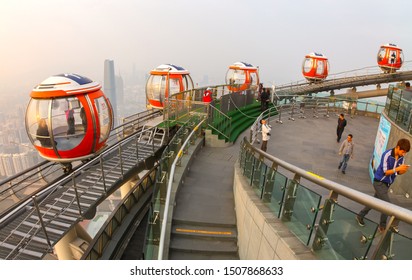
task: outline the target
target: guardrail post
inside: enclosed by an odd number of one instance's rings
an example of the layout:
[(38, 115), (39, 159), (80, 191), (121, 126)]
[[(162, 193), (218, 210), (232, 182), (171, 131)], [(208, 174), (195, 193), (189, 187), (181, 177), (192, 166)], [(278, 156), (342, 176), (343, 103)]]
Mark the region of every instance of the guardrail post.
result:
[(285, 203), (282, 212), (281, 219), (284, 221), (290, 221), (293, 213), (294, 203), (296, 199), (296, 193), (298, 185), (300, 181), (300, 176), (296, 174), (295, 175), (293, 179), (294, 180), (289, 180), (289, 183), (285, 197)]
[(119, 146), (119, 150), (118, 148), (119, 152), (119, 158), (121, 173), (122, 177), (124, 176), (123, 165), (122, 152), (122, 148), (120, 144)]
[(103, 159), (101, 155), (100, 156), (100, 164), (102, 176), (104, 191), (106, 195), (107, 191), (105, 179), (104, 168)]
[(52, 251), (52, 246), (49, 238), (47, 232), (39, 207), (39, 206), (36, 200), (36, 195), (32, 196), (33, 201), (37, 212), (37, 214), (39, 218), (40, 223), (46, 238), (48, 246), (50, 251)]
[(76, 201), (78, 205), (79, 213), (79, 214), (82, 218), (82, 213), (81, 208), (80, 201), (77, 188), (75, 180), (75, 172), (73, 172), (72, 175), (72, 180), (75, 193)]
[(328, 239), (327, 236), (328, 229), (329, 225), (330, 224), (334, 222), (333, 217), (334, 206), (337, 202), (338, 194), (332, 191), (331, 190), (329, 198), (326, 200), (324, 205), (322, 209), (322, 214), (320, 219), (320, 223), (317, 227), (316, 232), (312, 246), (313, 251), (314, 250), (320, 250)]
[(385, 230), (382, 234), (382, 236), (377, 245), (375, 250), (372, 255), (371, 259), (376, 260), (387, 260), (391, 259), (395, 256), (394, 255), (392, 251), (393, 250), (394, 232), (391, 231), (390, 228), (393, 224), (395, 220), (395, 219), (394, 215), (389, 218), (389, 222)]
[(138, 143), (139, 143), (138, 139), (138, 135), (135, 136), (136, 144), (135, 142), (136, 148), (136, 158), (138, 164), (139, 161), (139, 147)]

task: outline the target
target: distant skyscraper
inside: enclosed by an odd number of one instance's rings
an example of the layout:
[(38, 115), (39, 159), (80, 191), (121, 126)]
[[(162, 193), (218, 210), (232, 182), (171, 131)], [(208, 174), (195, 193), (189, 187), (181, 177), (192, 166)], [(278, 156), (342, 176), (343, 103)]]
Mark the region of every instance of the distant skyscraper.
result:
[(14, 167), (12, 156), (11, 154), (2, 154), (0, 157), (2, 162), (5, 173), (5, 176), (9, 177), (14, 175), (16, 173)]
[(115, 61), (106, 59), (104, 63), (104, 84), (103, 91), (108, 99), (109, 99), (113, 109), (114, 123), (115, 126), (117, 126), (117, 118), (118, 120), (117, 109), (116, 84), (114, 70), (114, 62)]
[[(116, 95), (117, 93), (116, 99), (119, 112), (122, 112), (124, 109), (124, 85), (123, 78), (119, 75), (120, 76), (116, 76)], [(121, 117), (124, 117), (123, 113)]]

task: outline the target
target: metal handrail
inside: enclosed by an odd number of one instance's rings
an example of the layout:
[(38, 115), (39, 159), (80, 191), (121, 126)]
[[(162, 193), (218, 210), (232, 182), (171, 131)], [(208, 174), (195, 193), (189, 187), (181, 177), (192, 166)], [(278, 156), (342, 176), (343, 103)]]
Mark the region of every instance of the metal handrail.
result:
[(225, 120), (223, 122), (229, 121), (229, 135), (226, 135), (223, 131), (219, 130), (220, 129), (216, 127), (210, 122), (208, 122), (208, 126), (215, 130), (220, 134), (227, 139), (230, 139), (231, 125), (231, 117), (230, 117), (226, 114), (211, 104), (209, 104), (209, 108), (215, 112), (216, 112), (221, 116), (223, 116)]
[(168, 218), (170, 200), (173, 181), (173, 177), (175, 172), (175, 168), (179, 160), (183, 154), (183, 152), (187, 144), (190, 140), (192, 136), (201, 126), (206, 119), (202, 119), (196, 127), (194, 127), (192, 131), (186, 139), (175, 158), (171, 167), (169, 177), (167, 189), (167, 193), (165, 205), (165, 211), (163, 216), (159, 246), (158, 260), (162, 260), (163, 258), (164, 244), (165, 242), (166, 228), (168, 222)]
[(245, 146), (266, 159), (305, 179), (320, 186), (361, 204), (369, 207), (387, 215), (396, 217), (396, 218), (409, 224), (412, 224), (412, 211), (390, 203), (353, 189), (307, 171), (271, 155), (255, 147), (249, 143), (246, 137), (244, 137), (244, 142)]
[[(125, 118), (123, 123), (112, 129), (106, 143), (107, 145), (102, 152), (109, 149), (112, 146), (117, 144), (121, 139), (125, 139), (127, 135), (123, 132), (132, 128), (131, 133), (136, 132), (140, 129), (143, 130), (143, 126), (148, 120), (161, 115), (161, 111), (155, 110), (148, 110), (131, 115)], [(38, 174), (41, 169), (49, 168), (51, 166), (58, 166), (58, 163), (45, 160), (19, 173), (5, 179), (0, 182), (0, 195), (7, 193), (11, 193), (6, 198), (19, 192), (21, 192), (26, 188), (31, 186), (22, 185), (20, 188), (20, 185)], [(47, 188), (50, 182), (49, 183), (41, 187), (37, 190), (21, 200), (30, 199), (31, 195), (35, 194), (37, 195), (42, 193), (42, 188)], [(33, 179), (33, 184), (43, 179), (45, 180), (48, 178)], [(73, 170), (81, 169), (81, 164)], [(6, 208), (8, 209), (14, 207), (14, 206)], [(4, 213), (0, 213), (1, 216)], [(33, 171), (37, 170), (37, 172)]]
[[(37, 196), (42, 196), (47, 193), (57, 188), (62, 184), (71, 179), (74, 174), (80, 173), (84, 170), (100, 162), (100, 158), (110, 153), (118, 150), (118, 148), (127, 142), (131, 141), (133, 137), (138, 137), (142, 133), (151, 129), (146, 129), (148, 130), (143, 130), (135, 134), (130, 135), (103, 151), (99, 156), (84, 164), (77, 169), (71, 174), (65, 176), (59, 180), (48, 186), (39, 192), (38, 191)], [(27, 200), (17, 208), (10, 212), (6, 215), (0, 219), (0, 224), (11, 217), (16, 213), (23, 207), (24, 207), (32, 202), (31, 200)]]
[[(274, 106), (266, 110), (260, 114), (250, 128), (250, 135), (249, 140), (252, 144), (256, 141), (258, 134), (260, 130), (260, 121), (263, 117), (269, 113), (269, 122), (270, 120), (270, 113), (274, 110), (278, 112), (279, 118), (276, 122), (283, 123), (281, 119), (281, 114), (285, 111), (290, 108), (290, 106), (276, 105), (274, 103)], [(318, 101), (323, 101), (329, 103), (333, 103), (333, 107), (328, 105), (328, 109), (333, 108), (342, 108), (336, 105), (337, 102), (354, 102), (366, 104), (365, 110), (359, 109), (358, 105), (355, 110), (358, 112), (371, 112), (367, 110), (369, 104), (377, 105), (377, 109), (380, 107), (385, 108), (385, 105), (377, 104), (374, 102), (365, 102), (357, 100), (355, 101), (349, 98), (329, 97), (315, 97), (311, 100)], [(287, 98), (293, 100), (302, 96), (292, 95), (290, 96), (281, 96)], [(293, 104), (295, 103), (290, 103)]]

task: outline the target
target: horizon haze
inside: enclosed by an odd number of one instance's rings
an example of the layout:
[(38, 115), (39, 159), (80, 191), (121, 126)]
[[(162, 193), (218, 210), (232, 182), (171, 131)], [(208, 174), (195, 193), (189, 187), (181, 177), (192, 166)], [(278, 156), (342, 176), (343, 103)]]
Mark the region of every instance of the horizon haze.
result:
[(253, 1), (237, 0), (196, 2), (188, 0), (144, 0), (140, 1), (126, 0), (74, 0), (69, 2), (61, 0), (44, 0), (40, 1), (24, 0), (5, 0), (0, 2), (0, 78), (0, 103), (8, 108), (20, 100), (28, 102), (31, 89), (51, 75), (62, 73), (78, 73), (103, 84), (103, 68), (105, 59), (113, 59), (116, 75), (123, 76), (126, 85), (131, 79), (139, 79), (142, 83), (151, 70), (161, 64), (169, 63), (181, 66), (189, 70), (195, 84), (201, 82), (206, 75), (210, 84), (223, 84), (228, 66), (237, 61), (244, 61), (259, 67), (261, 81), (267, 86), (285, 84), (303, 79), (301, 69), (304, 56), (311, 52), (321, 53), (328, 57), (331, 68), (329, 74), (377, 65), (376, 56), (380, 46), (387, 43), (395, 43), (404, 50), (405, 61), (412, 60), (412, 40), (408, 32), (412, 22), (410, 15), (412, 2), (399, 0), (391, 1), (389, 6), (387, 1), (328, 1), (324, 0), (304, 1), (293, 1), (263, 0)]

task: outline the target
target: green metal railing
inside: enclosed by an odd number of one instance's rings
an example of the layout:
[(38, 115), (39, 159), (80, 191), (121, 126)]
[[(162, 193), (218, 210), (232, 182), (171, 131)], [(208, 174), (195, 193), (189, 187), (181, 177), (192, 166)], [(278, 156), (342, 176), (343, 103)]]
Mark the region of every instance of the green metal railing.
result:
[(218, 134), (226, 141), (230, 141), (232, 126), (232, 118), (227, 114), (253, 102), (256, 93), (254, 90), (250, 90), (238, 92), (233, 92), (229, 90), (227, 85), (219, 85), (215, 86), (209, 87), (213, 94), (213, 101), (210, 103), (203, 103), (203, 93), (207, 87), (194, 89), (173, 94), (165, 101), (164, 121), (171, 124), (176, 123), (184, 123), (192, 115), (196, 114), (206, 116), (208, 119), (208, 126), (213, 132)]

